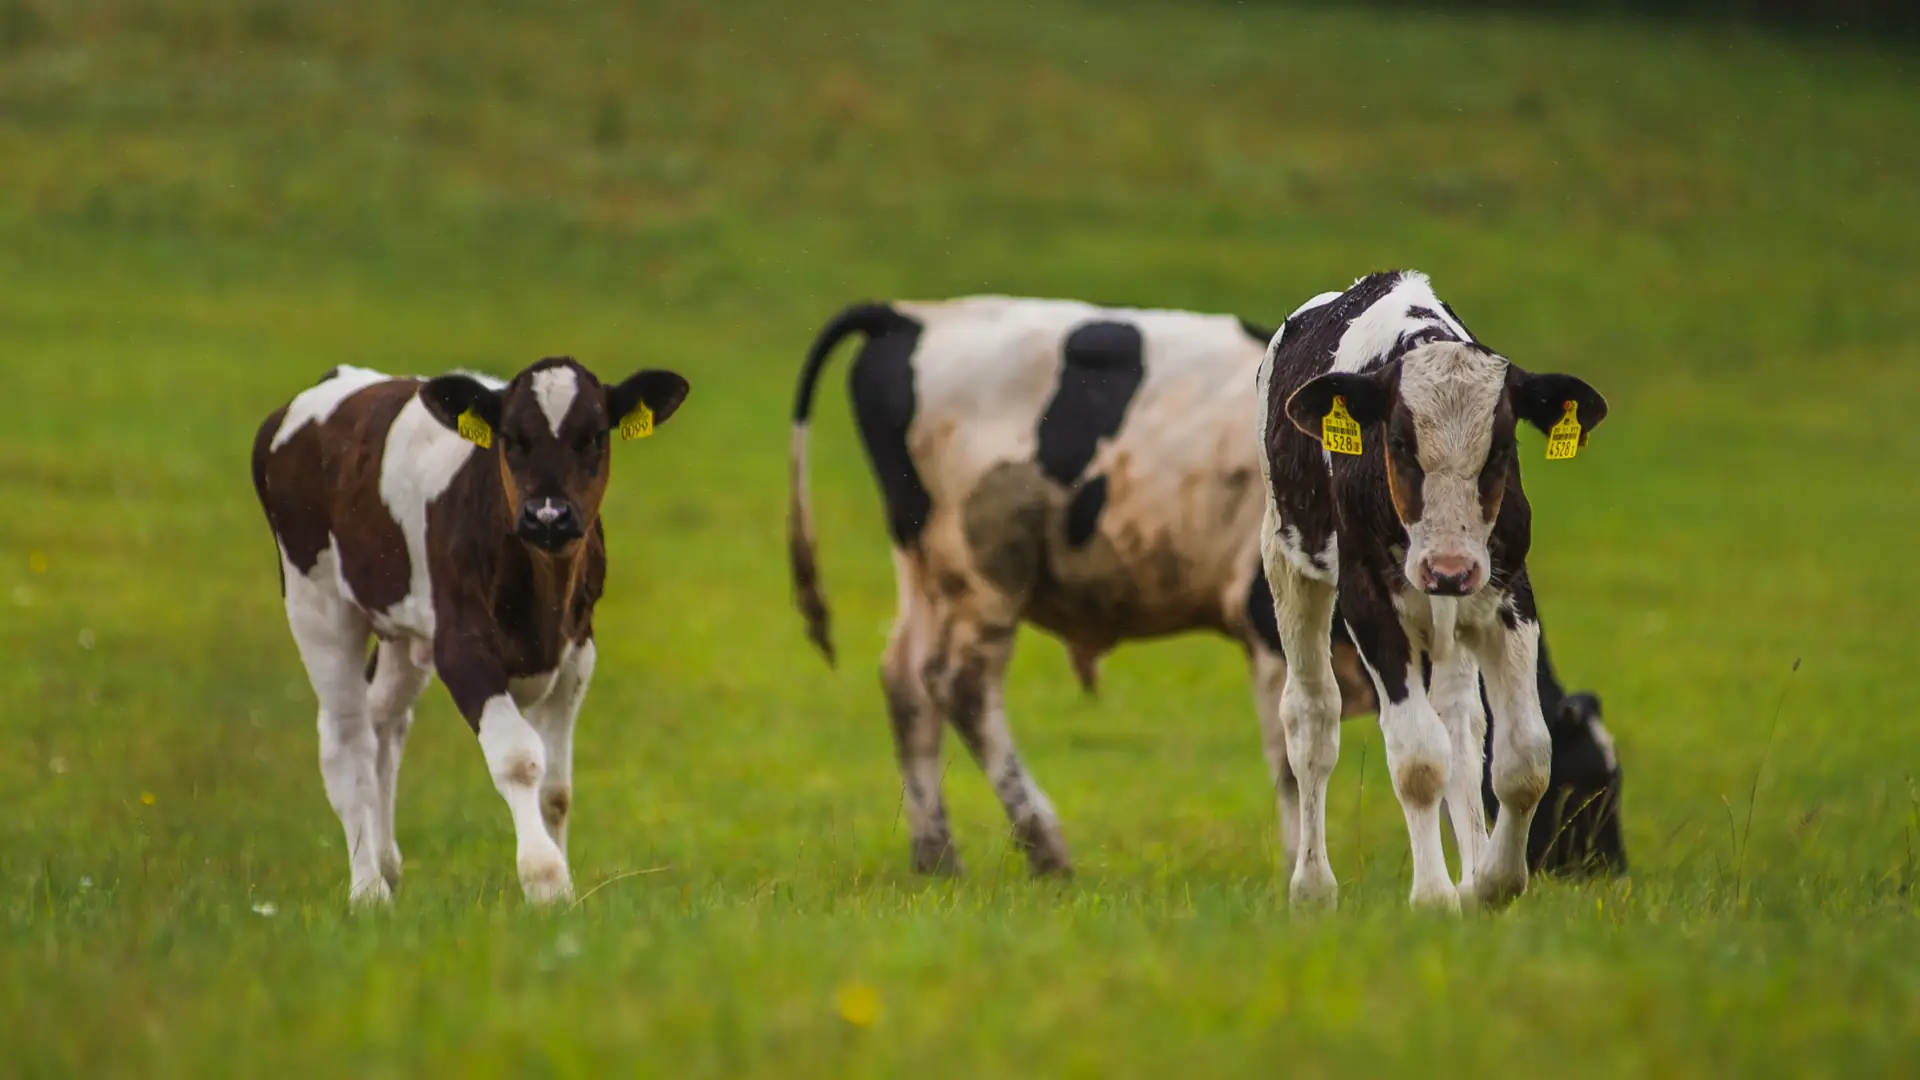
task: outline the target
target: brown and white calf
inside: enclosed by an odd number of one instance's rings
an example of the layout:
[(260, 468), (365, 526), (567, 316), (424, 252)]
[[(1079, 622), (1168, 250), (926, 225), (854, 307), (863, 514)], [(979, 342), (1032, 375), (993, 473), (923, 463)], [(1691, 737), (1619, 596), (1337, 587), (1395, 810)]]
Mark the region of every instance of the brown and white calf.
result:
[[(1333, 903), (1337, 892), (1325, 838), (1327, 780), (1337, 758), (1341, 699), (1326, 642), (1336, 606), (1376, 686), (1386, 754), (1412, 843), (1413, 903), (1457, 907), (1461, 895), (1483, 904), (1503, 903), (1525, 891), (1529, 827), (1549, 781), (1552, 746), (1536, 683), (1539, 625), (1526, 564), (1532, 525), (1517, 456), (1516, 423), (1523, 420), (1553, 434), (1548, 453), (1569, 455), (1606, 416), (1605, 400), (1578, 377), (1527, 372), (1475, 340), (1420, 273), (1405, 271), (1370, 275), (1343, 293), (1319, 295), (1287, 319), (1261, 364), (1259, 423), (1268, 498), (1261, 544), (1283, 646), (1292, 663), (1279, 706), (1298, 787), (1299, 852), (1290, 886), (1295, 904)], [(1482, 677), (1493, 716), (1491, 781), (1501, 810), (1489, 841), (1480, 796), (1485, 719), (1477, 687)], [(1463, 864), (1459, 891), (1447, 874), (1438, 810), (1444, 797)]]
[(519, 878), (530, 901), (553, 902), (572, 890), (566, 855), (574, 723), (595, 666), (592, 614), (603, 585), (607, 559), (599, 513), (611, 469), (609, 432), (640, 436), (669, 419), (689, 391), (685, 379), (669, 371), (647, 370), (609, 387), (571, 358), (548, 358), (506, 382), (461, 372), (424, 380), (341, 366), (265, 419), (254, 444), (255, 487), (279, 547), (283, 593), (290, 628), (319, 703), (320, 762), (327, 795), (345, 830), (354, 902), (386, 902), (402, 871), (394, 830), (395, 787), (414, 702), (436, 670), (474, 732), (516, 828)]
[[(824, 326), (808, 354), (797, 394), (792, 463), (791, 552), (796, 598), (817, 646), (833, 655), (805, 488), (806, 437), (816, 383), (833, 348), (852, 335), (866, 338), (849, 375), (854, 417), (881, 492), (893, 548), (900, 607), (881, 665), (912, 837), (912, 865), (922, 873), (958, 870), (941, 789), (940, 743), (950, 723), (989, 777), (1036, 871), (1064, 871), (1070, 863), (1054, 809), (1019, 758), (1008, 725), (1002, 685), (1018, 622), (1029, 621), (1063, 640), (1089, 689), (1099, 657), (1124, 641), (1191, 631), (1218, 632), (1240, 643), (1249, 657), (1269, 767), (1279, 793), (1282, 835), (1290, 853), (1293, 779), (1278, 710), (1286, 669), (1260, 555), (1260, 444), (1255, 432), (1256, 376), (1272, 333), (1225, 315), (1099, 307), (1070, 301), (977, 296), (942, 302), (851, 306)], [(1335, 651), (1350, 715), (1373, 710), (1374, 695), (1345, 636)], [(1555, 728), (1556, 746), (1606, 738), (1596, 722)], [(1581, 796), (1568, 812), (1612, 813), (1613, 801)], [(1586, 853), (1563, 843), (1553, 856), (1574, 869)], [(1558, 685), (1540, 656), (1542, 685)], [(1611, 777), (1581, 777), (1602, 790)]]

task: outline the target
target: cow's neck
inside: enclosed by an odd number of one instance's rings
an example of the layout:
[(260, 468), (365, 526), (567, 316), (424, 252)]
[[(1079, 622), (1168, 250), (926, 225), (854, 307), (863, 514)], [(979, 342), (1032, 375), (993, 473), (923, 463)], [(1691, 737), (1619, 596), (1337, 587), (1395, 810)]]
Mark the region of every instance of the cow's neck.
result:
[(508, 537), (500, 564), (503, 571), (495, 585), (494, 609), (507, 625), (502, 626), (535, 654), (526, 659), (539, 664), (557, 659), (567, 640), (574, 600), (586, 565), (585, 544), (580, 544), (572, 555), (563, 557), (532, 550), (514, 537)]

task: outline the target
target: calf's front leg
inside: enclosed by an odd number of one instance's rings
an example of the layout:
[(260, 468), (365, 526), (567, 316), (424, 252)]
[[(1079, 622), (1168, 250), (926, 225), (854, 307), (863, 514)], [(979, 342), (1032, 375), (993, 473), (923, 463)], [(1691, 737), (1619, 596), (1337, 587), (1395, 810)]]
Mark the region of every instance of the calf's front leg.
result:
[(1263, 540), (1263, 569), (1271, 588), (1286, 670), (1278, 711), (1278, 725), (1285, 742), (1285, 762), (1297, 779), (1293, 793), (1281, 785), (1282, 804), (1290, 793), (1297, 799), (1297, 812), (1291, 834), (1296, 843), (1288, 899), (1294, 907), (1335, 907), (1338, 885), (1329, 859), (1326, 834), (1327, 785), (1339, 754), (1341, 698), (1331, 661), (1330, 632), (1337, 590), (1331, 573), (1313, 576), (1301, 568), (1313, 562), (1287, 548), (1288, 541), (1270, 510)]
[(528, 710), (528, 717), (542, 738), (546, 752), (546, 768), (540, 786), (540, 806), (545, 827), (563, 855), (567, 853), (567, 827), (572, 806), (572, 765), (574, 728), (596, 665), (597, 648), (589, 638), (576, 648), (565, 661), (545, 699)]
[(1360, 567), (1343, 568), (1340, 608), (1359, 652), (1375, 682), (1379, 703), (1379, 722), (1394, 789), (1406, 820), (1411, 848), (1413, 879), (1410, 900), (1416, 906), (1458, 911), (1459, 896), (1447, 869), (1442, 842), (1439, 805), (1447, 789), (1452, 748), (1447, 729), (1428, 697), (1419, 664), (1408, 635), (1381, 582)]
[(1536, 676), (1539, 629), (1536, 621), (1517, 616), (1511, 630), (1499, 622), (1472, 640), (1485, 680), (1488, 701), (1493, 713), (1492, 785), (1501, 807), (1475, 879), (1472, 899), (1484, 906), (1501, 906), (1525, 892), (1528, 875), (1526, 851), (1532, 817), (1549, 784), (1552, 743), (1542, 712)]
[(1480, 796), (1484, 770), (1483, 745), (1486, 733), (1486, 719), (1481, 707), (1478, 670), (1471, 653), (1451, 642), (1442, 650), (1446, 658), (1433, 662), (1429, 696), (1446, 730), (1452, 748), (1445, 802), (1454, 832), (1460, 864), (1459, 886), (1463, 895), (1471, 895), (1487, 838), (1484, 806)]
[(537, 905), (567, 899), (573, 892), (565, 854), (546, 825), (540, 798), (549, 768), (546, 741), (512, 698), (504, 670), (494, 658), (454, 645), (437, 649), (436, 666), (464, 716), (475, 729), (492, 778), (511, 814), (516, 836), (518, 874), (527, 900)]

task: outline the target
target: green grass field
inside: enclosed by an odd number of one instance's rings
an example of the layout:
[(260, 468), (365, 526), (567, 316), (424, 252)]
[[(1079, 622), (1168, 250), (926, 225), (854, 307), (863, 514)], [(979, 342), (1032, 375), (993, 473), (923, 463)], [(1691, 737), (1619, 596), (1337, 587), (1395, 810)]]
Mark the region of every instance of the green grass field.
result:
[[(1160, 1075), (1909, 1075), (1920, 1057), (1920, 644), (1916, 640), (1920, 363), (1920, 74), (1912, 53), (1689, 24), (1475, 18), (1236, 5), (1077, 2), (390, 4), (351, 13), (260, 0), (0, 0), (0, 685), (0, 1075)], [(1534, 571), (1562, 675), (1603, 695), (1626, 769), (1630, 881), (1539, 887), (1508, 913), (1449, 921), (1407, 912), (1407, 842), (1370, 722), (1347, 725), (1330, 829), (1344, 906), (1330, 917), (1289, 914), (1251, 698), (1237, 649), (1202, 637), (1122, 649), (1096, 702), (1080, 698), (1059, 645), (1027, 632), (1011, 686), (1015, 734), (1062, 813), (1081, 873), (1070, 885), (1029, 882), (978, 771), (962, 759), (948, 778), (969, 879), (932, 885), (911, 877), (875, 667), (894, 598), (883, 528), (835, 373), (815, 430), (816, 513), (846, 663), (827, 671), (789, 608), (783, 549), (787, 398), (818, 323), (851, 299), (998, 291), (1228, 311), (1266, 322), (1372, 268), (1423, 267), (1480, 336), (1531, 368), (1578, 371), (1610, 396), (1613, 418), (1573, 465), (1527, 465), (1536, 518)], [(599, 675), (582, 719), (572, 852), (580, 905), (540, 914), (520, 903), (509, 823), (467, 729), (437, 686), (425, 697), (401, 784), (407, 880), (391, 913), (349, 916), (343, 843), (318, 777), (312, 701), (279, 608), (272, 544), (248, 483), (247, 452), (258, 420), (333, 364), (505, 372), (560, 351), (609, 373), (665, 364), (690, 376), (694, 397), (659, 438), (617, 447)], [(871, 986), (880, 1014), (864, 1027), (836, 1014), (841, 985)]]

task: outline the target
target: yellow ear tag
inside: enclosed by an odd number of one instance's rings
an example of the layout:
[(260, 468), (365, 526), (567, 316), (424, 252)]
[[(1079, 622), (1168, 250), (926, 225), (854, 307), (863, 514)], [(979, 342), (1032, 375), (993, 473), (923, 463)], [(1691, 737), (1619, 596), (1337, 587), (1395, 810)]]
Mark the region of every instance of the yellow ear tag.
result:
[(1362, 454), (1361, 428), (1348, 412), (1344, 397), (1336, 395), (1333, 399), (1332, 406), (1322, 423), (1322, 441), (1324, 449), (1329, 452), (1356, 456)]
[(629, 440), (648, 437), (653, 433), (654, 427), (653, 411), (644, 403), (640, 403), (621, 421), (619, 429), (622, 439)]
[(1577, 417), (1577, 401), (1566, 401), (1564, 405), (1564, 416), (1550, 429), (1546, 450), (1546, 459), (1551, 460), (1572, 459), (1583, 442), (1582, 428)]
[(491, 448), (492, 430), (489, 424), (478, 416), (469, 408), (458, 416), (456, 426), (459, 435), (483, 448)]

